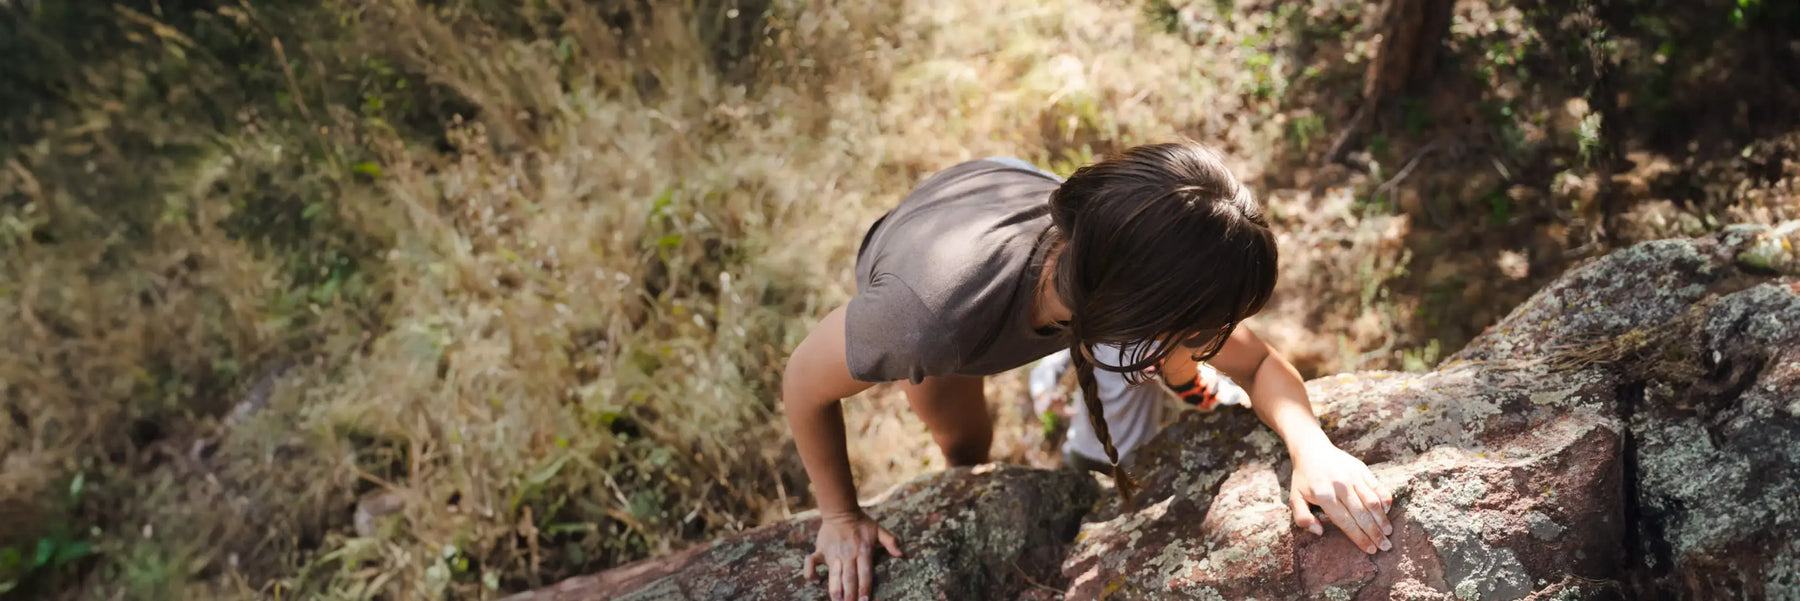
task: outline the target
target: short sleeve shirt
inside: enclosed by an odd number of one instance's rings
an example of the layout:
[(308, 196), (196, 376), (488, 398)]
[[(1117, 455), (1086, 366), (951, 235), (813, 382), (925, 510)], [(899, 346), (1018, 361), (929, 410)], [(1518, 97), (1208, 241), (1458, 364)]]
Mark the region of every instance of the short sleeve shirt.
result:
[(958, 164), (931, 176), (905, 197), (899, 205), (874, 224), (864, 238), (856, 266), (857, 293), (846, 309), (846, 355), (852, 376), (864, 382), (911, 381), (950, 375), (987, 375), (1014, 369), (1068, 346), (1061, 331), (1040, 331), (1029, 322), (1032, 304), (1040, 278), (1050, 220), (1048, 198), (1061, 182), (1053, 174), (987, 159)]

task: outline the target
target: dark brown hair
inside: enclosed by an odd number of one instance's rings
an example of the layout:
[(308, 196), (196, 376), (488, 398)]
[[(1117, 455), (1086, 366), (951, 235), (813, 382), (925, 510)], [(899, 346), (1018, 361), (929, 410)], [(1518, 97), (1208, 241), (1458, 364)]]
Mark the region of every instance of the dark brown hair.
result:
[[(1145, 370), (1184, 348), (1199, 362), (1216, 354), (1241, 320), (1262, 310), (1275, 285), (1278, 255), (1275, 238), (1258, 204), (1212, 150), (1192, 142), (1140, 145), (1079, 169), (1051, 195), (1052, 243), (1060, 246), (1051, 283), (1072, 314), (1068, 327), (1073, 363), (1091, 422), (1112, 466), (1121, 496), (1130, 498), (1137, 485), (1119, 466), (1119, 457), (1110, 437), (1092, 369), (1124, 373), (1132, 382), (1141, 381)], [(1122, 365), (1106, 365), (1095, 360), (1088, 347), (1099, 344), (1121, 345)]]

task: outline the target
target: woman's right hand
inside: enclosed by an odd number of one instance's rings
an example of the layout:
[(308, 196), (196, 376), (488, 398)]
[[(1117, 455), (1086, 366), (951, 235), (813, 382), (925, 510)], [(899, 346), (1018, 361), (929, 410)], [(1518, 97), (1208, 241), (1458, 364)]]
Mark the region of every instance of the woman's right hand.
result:
[(816, 578), (815, 569), (818, 565), (826, 565), (828, 573), (828, 594), (833, 601), (869, 601), (873, 590), (873, 571), (874, 547), (878, 542), (892, 557), (901, 557), (895, 537), (884, 529), (865, 513), (859, 509), (847, 513), (831, 514), (823, 517), (815, 545), (815, 551), (805, 562), (804, 573), (808, 579)]

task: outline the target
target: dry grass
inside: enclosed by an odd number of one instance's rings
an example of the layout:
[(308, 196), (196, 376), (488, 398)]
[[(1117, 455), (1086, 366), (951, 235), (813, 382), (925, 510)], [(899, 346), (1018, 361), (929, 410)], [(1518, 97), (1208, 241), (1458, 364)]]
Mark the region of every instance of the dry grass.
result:
[[(673, 9), (632, 10), (632, 32), (619, 31), (587, 8), (565, 5), (534, 17), (559, 19), (563, 44), (503, 32), (471, 10), (431, 10), (401, 3), (350, 12), (341, 47), (314, 46), (304, 53), (371, 52), (422, 80), (453, 90), (482, 117), (448, 125), (439, 151), (406, 138), (375, 116), (307, 97), (317, 81), (284, 73), (297, 124), (260, 121), (210, 145), (161, 191), (165, 213), (125, 243), (93, 236), (103, 219), (73, 183), (81, 174), (55, 171), (60, 148), (27, 149), (8, 183), (25, 198), (9, 217), (28, 220), (9, 241), (6, 337), (21, 341), (0, 358), (12, 407), (31, 418), (6, 430), (9, 489), (37, 498), (72, 473), (91, 470), (106, 500), (140, 498), (122, 509), (78, 511), (105, 525), (90, 594), (171, 597), (270, 595), (342, 598), (478, 595), (638, 557), (780, 514), (777, 460), (781, 427), (772, 411), (773, 367), (819, 306), (842, 299), (827, 283), (841, 265), (811, 259), (843, 256), (853, 236), (825, 236), (802, 248), (770, 232), (851, 231), (869, 214), (859, 197), (884, 170), (852, 131), (830, 132), (833, 111), (859, 111), (855, 103), (827, 107), (817, 88), (776, 86), (750, 94), (715, 71), (689, 15)], [(289, 248), (232, 238), (224, 227), (257, 194), (298, 196), (306, 235)], [(355, 270), (319, 278), (283, 268), (287, 255), (306, 251), (327, 226), (368, 242)], [(852, 26), (882, 15), (827, 12), (805, 17), (812, 53), (858, 55)], [(264, 407), (237, 420), (226, 417), (262, 370), (286, 363)], [(793, 176), (792, 164), (843, 177), (841, 182)], [(68, 242), (29, 234), (57, 227), (85, 238)], [(128, 249), (123, 265), (105, 270), (107, 245)], [(100, 138), (125, 128), (99, 124)], [(129, 164), (120, 152), (105, 167)]]
[[(1124, 145), (1184, 136), (1221, 146), (1244, 176), (1262, 181), (1283, 235), (1284, 289), (1257, 326), (1314, 373), (1395, 365), (1424, 338), (1407, 329), (1420, 301), (1392, 296), (1387, 283), (1408, 273), (1410, 218), (1370, 207), (1371, 175), (1314, 176), (1288, 170), (1321, 150), (1325, 125), (1342, 121), (1341, 74), (1307, 69), (1359, 54), (1360, 4), (1322, 2), (1303, 10), (1249, 4), (1228, 15), (1201, 1), (1164, 15), (1135, 3), (1082, 0), (990, 4), (853, 2), (540, 3), (519, 10), (466, 1), (428, 7), (404, 0), (302, 9), (231, 3), (197, 16), (121, 11), (132, 51), (86, 64), (43, 135), (0, 156), (0, 398), (12, 417), (0, 420), (0, 548), (29, 548), (41, 539), (95, 545), (95, 554), (59, 569), (31, 572), (23, 585), (69, 598), (483, 598), (622, 563), (779, 518), (811, 505), (774, 398), (782, 358), (818, 316), (850, 297), (853, 246), (867, 225), (929, 171), (979, 156), (1016, 155), (1062, 172)], [(883, 387), (848, 405), (853, 463), (866, 496), (933, 467), (938, 455), (896, 391)], [(1013, 404), (1023, 385), (1004, 376), (989, 380), (1001, 460), (1048, 463)], [(262, 58), (240, 64), (207, 50), (221, 35)], [(87, 492), (65, 502), (76, 474)]]

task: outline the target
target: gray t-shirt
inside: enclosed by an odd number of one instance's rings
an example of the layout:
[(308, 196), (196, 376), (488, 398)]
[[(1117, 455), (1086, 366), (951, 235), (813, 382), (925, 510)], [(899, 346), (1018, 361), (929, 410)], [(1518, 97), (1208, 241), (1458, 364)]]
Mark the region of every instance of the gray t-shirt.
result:
[(1030, 363), (1067, 346), (1061, 331), (1039, 331), (1030, 324), (1031, 308), (1044, 259), (1046, 235), (1051, 222), (1047, 197), (1061, 182), (1054, 176), (1028, 167), (989, 160), (961, 163), (929, 177), (872, 227), (863, 240), (856, 267), (857, 294), (846, 308), (846, 357), (852, 377), (865, 382), (920, 381), (927, 377), (994, 374)]

